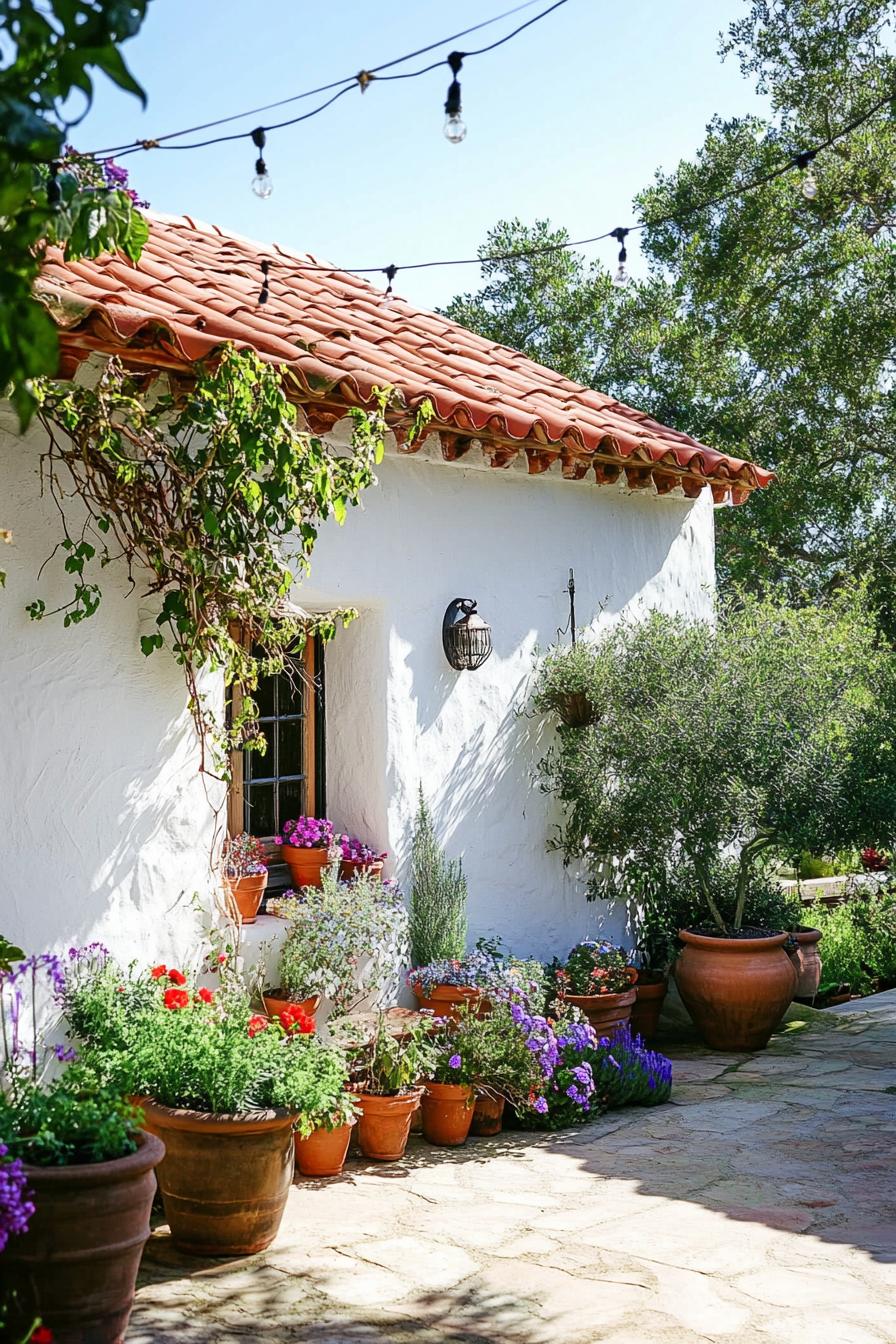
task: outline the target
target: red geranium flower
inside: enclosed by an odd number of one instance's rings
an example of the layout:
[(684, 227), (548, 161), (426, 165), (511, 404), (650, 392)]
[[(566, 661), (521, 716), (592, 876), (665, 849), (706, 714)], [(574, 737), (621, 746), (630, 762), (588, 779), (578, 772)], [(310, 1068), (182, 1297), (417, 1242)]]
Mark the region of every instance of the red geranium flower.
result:
[(163, 964), (159, 964), (151, 969), (150, 975), (155, 979), (159, 979), (167, 975), (167, 967)]
[(286, 1008), (278, 1015), (281, 1026), (289, 1034), (312, 1034), (315, 1030), (314, 1020), (302, 1011)]
[(52, 1344), (54, 1338), (50, 1329), (44, 1326), (40, 1326), (35, 1329), (30, 1338), (31, 1344)]
[(247, 1029), (249, 1037), (253, 1037), (268, 1027), (268, 1021), (264, 1016), (258, 1015), (254, 1015), (250, 1018)]
[(172, 1010), (177, 1010), (185, 1008), (189, 1005), (189, 995), (184, 989), (171, 988), (165, 991), (164, 998), (164, 1004), (167, 1009)]
[(214, 999), (214, 995), (212, 991), (205, 987), (203, 987), (198, 990), (196, 997), (199, 1001), (210, 1005)]
[(217, 963), (222, 966), (228, 960), (227, 955), (222, 953), (217, 956)]
[(182, 986), (186, 984), (186, 976), (180, 971), (176, 969), (171, 969), (168, 973), (168, 978), (174, 985)]

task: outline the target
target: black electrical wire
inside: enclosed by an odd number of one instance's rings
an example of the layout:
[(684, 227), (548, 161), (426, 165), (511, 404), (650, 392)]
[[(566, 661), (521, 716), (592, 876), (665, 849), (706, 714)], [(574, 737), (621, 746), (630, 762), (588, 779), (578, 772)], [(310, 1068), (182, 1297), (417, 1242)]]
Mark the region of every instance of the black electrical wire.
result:
[[(451, 43), (533, 6), (540, 0), (526, 0), (518, 5), (455, 34), (451, 35), (406, 54), (360, 72), (272, 103), (220, 118), (164, 135), (90, 151), (90, 156), (96, 158), (134, 152), (146, 146), (176, 148), (178, 146), (167, 146), (166, 142), (270, 111), (297, 101), (346, 86), (352, 89), (378, 78), (395, 78), (395, 76), (380, 76), (378, 72), (404, 63), (437, 48)], [(425, 68), (430, 71), (445, 62), (441, 61)], [(330, 105), (326, 102), (318, 111)], [(214, 143), (218, 141), (207, 141), (202, 144)]]

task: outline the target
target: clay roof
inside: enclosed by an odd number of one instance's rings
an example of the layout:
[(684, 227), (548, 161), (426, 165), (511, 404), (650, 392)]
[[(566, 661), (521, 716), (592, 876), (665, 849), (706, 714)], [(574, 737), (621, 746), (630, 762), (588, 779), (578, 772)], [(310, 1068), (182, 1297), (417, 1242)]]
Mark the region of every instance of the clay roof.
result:
[[(569, 478), (613, 482), (625, 471), (628, 486), (666, 492), (679, 486), (693, 498), (709, 483), (716, 501), (743, 502), (754, 488), (767, 485), (773, 474), (747, 461), (718, 452), (605, 395), (573, 383), (518, 352), (478, 336), (455, 323), (397, 299), (384, 306), (383, 288), (349, 272), (328, 269), (313, 257), (253, 242), (196, 221), (149, 213), (150, 237), (137, 267), (118, 254), (70, 262), (51, 249), (37, 288), (61, 329), (62, 373), (67, 376), (91, 350), (120, 354), (127, 364), (185, 371), (229, 340), (287, 367), (291, 392), (318, 433), (334, 424), (348, 406), (369, 403), (374, 386), (393, 387), (402, 407), (389, 417), (400, 446), (407, 450), (406, 430), (415, 409), (428, 398), (436, 411), (429, 432), (438, 434), (443, 457), (456, 461), (477, 440), (492, 466), (505, 467), (518, 460), (534, 475), (553, 468)], [(269, 297), (260, 304), (263, 260), (269, 262)]]

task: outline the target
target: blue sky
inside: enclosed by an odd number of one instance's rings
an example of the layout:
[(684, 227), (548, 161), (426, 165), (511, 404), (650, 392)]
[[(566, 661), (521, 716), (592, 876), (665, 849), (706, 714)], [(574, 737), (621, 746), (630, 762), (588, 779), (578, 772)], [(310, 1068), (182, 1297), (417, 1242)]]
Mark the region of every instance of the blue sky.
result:
[[(158, 210), (190, 215), (263, 241), (309, 251), (348, 267), (474, 255), (488, 228), (502, 217), (549, 218), (578, 238), (632, 222), (631, 198), (659, 167), (668, 168), (699, 146), (708, 119), (760, 110), (762, 105), (732, 59), (718, 58), (718, 31), (743, 12), (747, 0), (568, 0), (567, 4), (495, 52), (469, 60), (461, 73), (467, 138), (458, 146), (444, 140), (442, 107), (450, 75), (447, 65), (423, 77), (352, 91), (331, 109), (300, 126), (270, 134), (266, 156), (275, 192), (264, 202), (250, 192), (255, 152), (249, 140), (188, 152), (149, 151), (126, 159), (135, 188)], [(83, 150), (153, 136), (272, 101), (390, 59), (509, 8), (514, 0), (336, 0), (327, 5), (288, 0), (153, 0), (144, 29), (124, 50), (130, 66), (148, 93), (148, 110), (100, 79), (94, 109), (71, 136)], [(431, 308), (478, 284), (478, 269), (474, 267), (399, 274), (395, 289), (412, 302)], [(483, 45), (547, 6), (547, 1), (457, 44)], [(288, 108), (221, 129), (238, 130), (291, 114)], [(607, 242), (588, 251), (612, 265), (615, 247)], [(630, 249), (631, 269), (638, 270), (637, 245)]]

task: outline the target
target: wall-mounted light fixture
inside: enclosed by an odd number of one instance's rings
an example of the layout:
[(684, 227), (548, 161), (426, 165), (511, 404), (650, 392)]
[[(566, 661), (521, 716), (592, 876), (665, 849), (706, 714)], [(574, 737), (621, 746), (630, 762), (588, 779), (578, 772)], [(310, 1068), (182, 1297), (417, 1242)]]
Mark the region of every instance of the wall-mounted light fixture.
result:
[(457, 670), (474, 670), (482, 666), (492, 652), (491, 629), (478, 613), (476, 600), (466, 598), (456, 598), (448, 606), (443, 621), (442, 636), (445, 655), (450, 665)]

